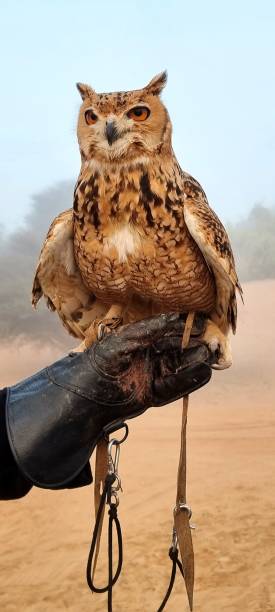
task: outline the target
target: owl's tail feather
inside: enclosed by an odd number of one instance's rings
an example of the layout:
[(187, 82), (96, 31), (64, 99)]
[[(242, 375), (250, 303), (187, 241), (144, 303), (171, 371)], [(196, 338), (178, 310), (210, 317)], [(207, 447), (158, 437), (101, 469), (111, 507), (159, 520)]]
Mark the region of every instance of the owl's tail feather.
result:
[(227, 317), (228, 324), (231, 326), (233, 334), (237, 333), (236, 332), (237, 322), (237, 303), (235, 291), (232, 296), (228, 306)]

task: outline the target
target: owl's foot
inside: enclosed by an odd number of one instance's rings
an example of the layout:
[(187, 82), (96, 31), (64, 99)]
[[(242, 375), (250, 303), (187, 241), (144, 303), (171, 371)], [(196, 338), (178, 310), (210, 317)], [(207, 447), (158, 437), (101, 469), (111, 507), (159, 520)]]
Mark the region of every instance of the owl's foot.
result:
[(217, 357), (217, 361), (212, 366), (213, 369), (220, 369), (218, 370), (229, 368), (232, 364), (232, 355), (230, 341), (228, 337), (224, 334), (221, 331), (216, 324), (212, 320), (208, 320), (205, 332), (202, 339), (207, 345), (212, 353), (216, 353)]
[(124, 308), (121, 304), (113, 304), (105, 313), (103, 316), (104, 318), (100, 317), (94, 319), (94, 320), (86, 330), (85, 333), (85, 338), (77, 350), (84, 350), (88, 348), (95, 342), (102, 339), (106, 334), (111, 333), (115, 329), (119, 327), (123, 322), (123, 318), (122, 316)]
[(87, 348), (91, 347), (94, 342), (98, 339), (98, 334), (97, 330), (100, 323), (100, 321), (96, 319), (95, 319), (88, 328), (85, 333), (85, 336), (83, 341), (75, 348), (71, 351), (76, 353), (80, 352), (84, 352)]
[(98, 340), (100, 340), (106, 335), (110, 333), (121, 325), (122, 325), (123, 321), (122, 317), (107, 317), (103, 319), (96, 319), (91, 325), (87, 331), (85, 335), (84, 345), (87, 350), (92, 344)]

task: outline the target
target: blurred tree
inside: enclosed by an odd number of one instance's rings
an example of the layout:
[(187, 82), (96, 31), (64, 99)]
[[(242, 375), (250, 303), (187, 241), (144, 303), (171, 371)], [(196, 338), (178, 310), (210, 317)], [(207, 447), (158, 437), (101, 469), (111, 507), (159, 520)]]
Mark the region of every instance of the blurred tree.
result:
[(257, 280), (269, 278), (275, 278), (275, 208), (267, 208), (260, 204), (256, 204), (249, 214), (248, 218), (235, 224), (228, 224), (227, 227), (235, 255), (238, 272), (241, 281)]
[(1, 280), (0, 287), (0, 337), (12, 339), (20, 335), (27, 338), (31, 338), (44, 341), (49, 340), (64, 344), (69, 340), (72, 346), (74, 342), (63, 329), (58, 318), (51, 314), (41, 302), (37, 312), (32, 309), (31, 302), (31, 290), (35, 268), (41, 246), (53, 218), (60, 212), (71, 207), (74, 186), (72, 182), (66, 181), (33, 196), (31, 208), (22, 227), (6, 235), (1, 231), (0, 254), (0, 276)]

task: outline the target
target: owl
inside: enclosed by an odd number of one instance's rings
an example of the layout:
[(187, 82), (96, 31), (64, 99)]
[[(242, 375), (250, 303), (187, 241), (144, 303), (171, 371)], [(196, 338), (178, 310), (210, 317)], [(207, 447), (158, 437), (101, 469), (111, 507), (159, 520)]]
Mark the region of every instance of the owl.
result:
[(203, 313), (208, 317), (203, 340), (217, 356), (216, 369), (228, 368), (232, 361), (229, 336), (231, 328), (235, 334), (237, 317), (236, 290), (242, 293), (236, 272), (233, 254), (226, 231), (215, 213), (210, 207), (203, 189), (194, 178), (181, 169), (172, 148), (172, 126), (168, 112), (160, 97), (168, 76), (164, 72), (154, 77), (144, 88), (131, 91), (110, 93), (98, 93), (87, 84), (77, 83), (82, 100), (78, 119), (77, 134), (81, 158), (81, 167), (74, 193), (73, 209), (62, 213), (53, 221), (41, 251), (33, 287), (33, 306), (44, 295), (50, 308), (56, 311), (69, 332), (82, 340), (82, 346), (87, 347), (104, 331), (109, 331), (121, 324), (164, 312)]

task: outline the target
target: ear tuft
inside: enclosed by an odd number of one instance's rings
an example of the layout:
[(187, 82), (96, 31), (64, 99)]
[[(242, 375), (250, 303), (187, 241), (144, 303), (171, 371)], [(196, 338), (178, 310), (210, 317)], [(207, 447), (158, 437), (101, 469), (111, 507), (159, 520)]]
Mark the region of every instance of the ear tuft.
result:
[(94, 94), (95, 96), (95, 91), (89, 86), (85, 84), (81, 83), (76, 83), (76, 86), (81, 96), (82, 100), (84, 100), (87, 98), (93, 98)]
[(147, 93), (149, 93), (153, 95), (159, 95), (162, 91), (165, 86), (166, 85), (168, 76), (166, 71), (163, 71), (154, 77), (148, 84), (144, 89)]

